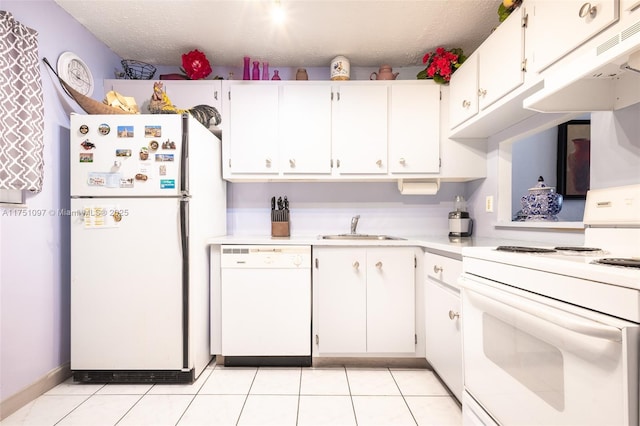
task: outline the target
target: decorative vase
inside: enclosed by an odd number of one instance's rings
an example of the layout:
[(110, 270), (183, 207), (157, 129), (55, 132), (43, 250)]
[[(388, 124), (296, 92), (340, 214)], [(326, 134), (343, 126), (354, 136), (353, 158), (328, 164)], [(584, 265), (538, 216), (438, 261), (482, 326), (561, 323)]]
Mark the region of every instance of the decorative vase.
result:
[(253, 64), (252, 76), (252, 80), (260, 80), (260, 76), (259, 61), (254, 61)]
[(250, 80), (250, 57), (246, 56), (242, 59), (244, 60), (243, 79), (244, 80)]
[(524, 216), (526, 216), (525, 220), (530, 221), (558, 221), (557, 215), (562, 209), (563, 196), (555, 192), (555, 188), (546, 186), (541, 175), (536, 186), (528, 190), (528, 194), (521, 198), (522, 212)]
[(281, 80), (280, 76), (279, 75), (279, 70), (275, 69), (277, 70), (274, 70), (274, 74), (271, 80)]
[(308, 80), (308, 76), (307, 72), (305, 68), (298, 68), (297, 72), (296, 73), (296, 80)]
[(265, 61), (266, 62), (263, 62), (262, 80), (269, 80), (269, 63)]

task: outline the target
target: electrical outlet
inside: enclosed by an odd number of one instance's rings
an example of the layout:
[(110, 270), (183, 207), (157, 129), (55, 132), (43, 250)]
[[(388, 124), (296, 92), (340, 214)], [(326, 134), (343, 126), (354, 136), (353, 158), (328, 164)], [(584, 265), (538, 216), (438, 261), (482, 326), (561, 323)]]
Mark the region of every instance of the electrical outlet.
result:
[(493, 196), (488, 196), (486, 197), (485, 210), (487, 212), (492, 212), (494, 211), (494, 207), (493, 205), (494, 203)]

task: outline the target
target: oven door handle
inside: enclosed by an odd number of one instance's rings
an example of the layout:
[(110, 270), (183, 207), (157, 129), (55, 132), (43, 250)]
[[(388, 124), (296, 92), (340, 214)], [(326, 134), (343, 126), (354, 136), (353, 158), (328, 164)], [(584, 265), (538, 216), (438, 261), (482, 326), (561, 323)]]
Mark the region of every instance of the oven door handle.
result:
[(475, 277), (473, 281), (463, 276), (459, 278), (459, 283), (463, 289), (467, 289), (494, 301), (492, 308), (498, 310), (503, 310), (508, 307), (524, 312), (568, 330), (575, 332), (582, 335), (614, 342), (622, 342), (622, 331), (618, 328), (600, 323), (580, 317), (571, 313), (565, 312), (544, 304), (502, 291), (486, 285), (479, 284)]

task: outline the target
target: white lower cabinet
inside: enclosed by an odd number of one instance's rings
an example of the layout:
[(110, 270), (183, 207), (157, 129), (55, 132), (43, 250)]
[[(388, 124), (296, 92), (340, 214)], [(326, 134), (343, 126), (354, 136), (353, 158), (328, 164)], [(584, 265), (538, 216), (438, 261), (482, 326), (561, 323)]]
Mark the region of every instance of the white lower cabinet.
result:
[(425, 253), (425, 260), (427, 279), (425, 291), (425, 351), (427, 360), (458, 400), (462, 401), (463, 383), (463, 372), (460, 300), (460, 291), (456, 282), (462, 271), (462, 261), (430, 253)]
[(415, 354), (415, 249), (410, 247), (314, 247), (313, 281), (314, 285), (314, 353), (322, 356), (380, 354), (407, 355)]

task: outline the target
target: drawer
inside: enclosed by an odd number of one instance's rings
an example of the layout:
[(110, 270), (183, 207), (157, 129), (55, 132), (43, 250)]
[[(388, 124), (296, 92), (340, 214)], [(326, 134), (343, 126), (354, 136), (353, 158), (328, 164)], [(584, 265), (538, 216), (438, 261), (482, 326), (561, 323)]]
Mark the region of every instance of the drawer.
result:
[(426, 253), (425, 257), (426, 269), (428, 277), (447, 284), (458, 289), (459, 288), (457, 281), (462, 272), (462, 261), (444, 256), (431, 253)]

